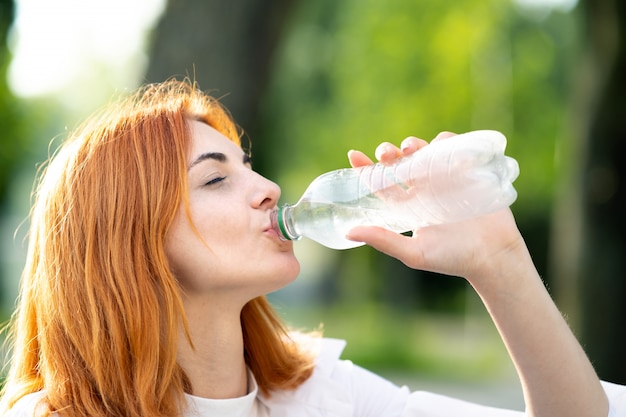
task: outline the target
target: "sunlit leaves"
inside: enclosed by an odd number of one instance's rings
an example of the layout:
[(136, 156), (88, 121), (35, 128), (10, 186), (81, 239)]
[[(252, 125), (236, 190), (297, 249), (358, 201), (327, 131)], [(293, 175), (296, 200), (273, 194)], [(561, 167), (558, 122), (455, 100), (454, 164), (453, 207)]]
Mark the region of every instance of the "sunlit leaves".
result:
[(509, 153), (520, 161), (522, 173), (517, 183), (521, 205), (546, 207), (551, 197), (550, 184), (553, 178), (554, 143), (560, 133), (564, 119), (566, 80), (562, 75), (568, 51), (553, 38), (560, 36), (559, 28), (568, 28), (560, 16), (540, 22), (530, 21), (517, 14), (515, 5), (500, 1), (459, 0), (455, 2), (375, 1), (346, 0), (341, 2), (324, 1), (304, 2), (290, 31), (275, 73), (270, 110), (277, 155), (282, 147), (288, 151), (289, 159), (275, 159), (278, 179), (288, 178), (289, 185), (303, 189), (307, 184), (293, 184), (293, 176), (298, 174), (299, 180), (326, 170), (346, 166), (345, 152), (354, 147), (370, 153), (383, 140), (399, 143), (406, 135), (417, 135), (429, 139), (442, 129), (460, 132), (477, 129), (499, 129), (509, 137)]

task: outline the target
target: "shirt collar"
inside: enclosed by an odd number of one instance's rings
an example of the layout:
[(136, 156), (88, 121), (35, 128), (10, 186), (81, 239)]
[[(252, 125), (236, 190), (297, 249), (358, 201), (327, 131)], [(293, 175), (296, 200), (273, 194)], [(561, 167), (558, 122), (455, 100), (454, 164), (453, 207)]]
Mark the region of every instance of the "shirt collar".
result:
[(188, 407), (187, 413), (185, 413), (185, 417), (198, 417), (202, 416), (221, 417), (246, 417), (257, 416), (257, 412), (258, 402), (256, 401), (258, 393), (258, 385), (252, 373), (248, 368), (248, 392), (245, 396), (228, 399), (211, 399), (194, 396), (189, 394), (185, 394)]

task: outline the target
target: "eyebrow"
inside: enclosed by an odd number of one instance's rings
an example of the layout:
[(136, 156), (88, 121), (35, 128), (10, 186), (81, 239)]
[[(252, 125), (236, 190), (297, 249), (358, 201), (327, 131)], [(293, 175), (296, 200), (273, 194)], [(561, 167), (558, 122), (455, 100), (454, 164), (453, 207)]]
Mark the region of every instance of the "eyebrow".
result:
[[(188, 171), (195, 166), (204, 161), (209, 160), (214, 160), (219, 162), (224, 163), (228, 161), (228, 157), (224, 153), (218, 152), (208, 152), (200, 155), (189, 165), (187, 169)], [(243, 155), (242, 162), (245, 164), (251, 164), (251, 158), (248, 154), (244, 153)]]

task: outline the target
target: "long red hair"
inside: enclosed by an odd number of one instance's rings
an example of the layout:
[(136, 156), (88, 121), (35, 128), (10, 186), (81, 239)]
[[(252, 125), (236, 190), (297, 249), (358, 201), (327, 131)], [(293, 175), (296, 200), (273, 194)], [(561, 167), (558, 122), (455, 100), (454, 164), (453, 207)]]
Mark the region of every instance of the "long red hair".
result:
[[(187, 326), (179, 286), (168, 265), (164, 249), (164, 239), (180, 205), (187, 204), (187, 155), (190, 139), (188, 120), (200, 120), (215, 128), (240, 146), (240, 133), (230, 116), (217, 100), (199, 91), (196, 85), (186, 81), (171, 80), (164, 83), (145, 86), (133, 95), (113, 103), (88, 121), (68, 138), (43, 172), (37, 190), (31, 217), (28, 255), (22, 279), (18, 306), (10, 324), (13, 357), (0, 404), (0, 416), (24, 395), (45, 389), (41, 415), (57, 412), (64, 416), (176, 416), (181, 414), (184, 403), (183, 393), (190, 389), (188, 380), (176, 361), (178, 331)], [(263, 296), (249, 302), (241, 313), (246, 360), (263, 392), (295, 388), (311, 375), (313, 364), (311, 354), (289, 338), (288, 330)]]

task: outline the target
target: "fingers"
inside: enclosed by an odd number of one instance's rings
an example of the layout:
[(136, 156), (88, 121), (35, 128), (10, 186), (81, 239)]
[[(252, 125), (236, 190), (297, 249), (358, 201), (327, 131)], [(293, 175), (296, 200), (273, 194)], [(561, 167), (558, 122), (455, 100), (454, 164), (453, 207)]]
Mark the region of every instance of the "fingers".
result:
[[(388, 142), (381, 143), (375, 150), (375, 157), (380, 163), (389, 164), (394, 162), (400, 157), (409, 155), (428, 145), (428, 141), (412, 136), (406, 138), (401, 142), (400, 147)], [(348, 153), (349, 160), (352, 167), (358, 167), (368, 165), (374, 162), (362, 152), (351, 149)], [(455, 136), (455, 133), (445, 131), (438, 134), (433, 141), (439, 140)]]
[(373, 163), (373, 161), (361, 151), (353, 150), (348, 151), (348, 158), (350, 163), (352, 167), (357, 167), (369, 165)]
[(403, 156), (409, 155), (422, 148), (428, 144), (428, 142), (422, 139), (412, 136), (405, 138), (401, 143), (400, 148)]
[(457, 135), (458, 134), (451, 132), (447, 131), (443, 131), (439, 133), (438, 133), (436, 137), (432, 140), (435, 141), (452, 137)]
[(406, 265), (413, 268), (422, 268), (423, 255), (417, 252), (415, 243), (411, 244), (412, 237), (404, 236), (383, 228), (374, 226), (358, 226), (351, 229), (346, 236), (347, 239), (364, 243), (383, 253), (398, 259)]
[(388, 142), (383, 142), (376, 148), (375, 152), (375, 156), (377, 160), (383, 163), (388, 163), (393, 161), (402, 156), (400, 149), (396, 146)]
[(375, 155), (377, 160), (383, 163), (391, 163), (400, 157), (409, 155), (420, 149), (428, 144), (428, 142), (416, 137), (411, 136), (404, 139), (401, 143), (399, 148), (396, 146), (388, 142), (383, 142), (376, 148)]

